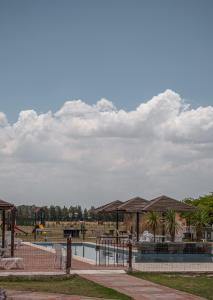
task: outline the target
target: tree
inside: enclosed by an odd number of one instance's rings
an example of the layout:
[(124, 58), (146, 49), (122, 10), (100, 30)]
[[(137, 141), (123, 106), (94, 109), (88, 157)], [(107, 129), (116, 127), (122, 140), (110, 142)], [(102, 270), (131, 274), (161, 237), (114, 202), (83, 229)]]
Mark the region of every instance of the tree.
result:
[(88, 211), (85, 207), (83, 214), (83, 218), (85, 221), (88, 220)]
[(192, 205), (200, 209), (205, 210), (208, 215), (209, 219), (208, 222), (210, 225), (213, 224), (213, 193), (208, 194), (210, 195), (205, 195), (200, 197), (196, 199), (190, 198), (184, 199), (184, 202), (188, 204)]
[(165, 214), (164, 221), (165, 221), (165, 225), (166, 229), (169, 233), (171, 237), (171, 241), (174, 242), (175, 240), (175, 235), (179, 227), (179, 225), (176, 220), (176, 212), (173, 210), (167, 210)]
[(198, 241), (201, 240), (202, 236), (203, 228), (209, 225), (209, 217), (208, 212), (203, 209), (198, 209), (192, 216), (192, 223), (195, 227), (196, 231), (196, 236)]
[(148, 226), (150, 227), (153, 233), (154, 237), (154, 241), (155, 243), (156, 231), (156, 230), (158, 226), (161, 222), (161, 217), (159, 213), (154, 211), (151, 211), (147, 213), (146, 218)]
[(56, 211), (54, 206), (52, 204), (49, 209), (50, 220), (53, 221), (57, 220), (56, 219)]

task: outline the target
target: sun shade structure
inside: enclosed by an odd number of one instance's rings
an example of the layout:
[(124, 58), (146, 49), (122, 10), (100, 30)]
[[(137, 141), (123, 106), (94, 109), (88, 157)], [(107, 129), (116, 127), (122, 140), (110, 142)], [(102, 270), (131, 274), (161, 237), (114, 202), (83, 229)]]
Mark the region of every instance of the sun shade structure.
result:
[(116, 212), (116, 232), (117, 240), (118, 242), (118, 237), (119, 221), (119, 212), (118, 208), (123, 202), (119, 200), (114, 200), (116, 201), (113, 201), (109, 203), (104, 205), (97, 208), (92, 212), (97, 213), (111, 213)]
[(114, 200), (116, 201), (113, 201), (97, 208), (92, 212), (96, 213), (108, 213), (115, 212), (117, 209), (123, 202), (119, 200)]
[(140, 197), (135, 197), (126, 201), (117, 208), (119, 211), (130, 212), (141, 212), (143, 211), (145, 206), (149, 203), (149, 201)]
[(191, 212), (196, 211), (194, 207), (177, 200), (164, 195), (153, 199), (149, 201), (143, 198), (139, 197), (135, 197), (123, 202), (119, 200), (114, 201), (104, 205), (94, 210), (95, 213), (108, 213), (117, 212), (116, 224), (116, 228), (118, 232), (118, 212), (129, 213), (136, 213), (136, 234), (137, 242), (139, 239), (139, 231), (140, 215), (144, 212), (154, 211), (164, 213), (169, 210), (173, 210), (177, 212)]
[(5, 230), (6, 220), (5, 215), (6, 211), (10, 211), (11, 213), (11, 255), (13, 258), (14, 254), (14, 240), (15, 230), (14, 232), (15, 226), (15, 219), (16, 209), (14, 205), (10, 203), (0, 199), (0, 210), (2, 213), (2, 248), (5, 248)]
[(125, 213), (136, 213), (136, 238), (138, 242), (139, 240), (139, 229), (140, 217), (140, 213), (144, 211), (144, 207), (149, 203), (149, 201), (143, 198), (139, 197), (135, 197), (128, 200), (119, 206), (118, 209), (119, 211), (123, 211)]
[(144, 211), (148, 211), (165, 212), (169, 210), (173, 210), (177, 212), (191, 212), (195, 210), (195, 208), (189, 205), (177, 200), (164, 195), (161, 196), (156, 198), (155, 198), (147, 202), (149, 203), (144, 207)]
[(10, 203), (0, 199), (0, 210), (9, 210), (14, 207), (14, 205)]
[[(159, 212), (163, 214), (161, 215), (164, 216), (164, 215), (167, 211), (172, 210), (176, 212), (192, 212), (196, 210), (195, 208), (189, 205), (177, 200), (164, 195), (161, 196), (153, 199), (145, 206), (144, 210), (148, 212), (151, 211)], [(163, 221), (163, 226), (162, 233), (163, 237), (165, 234), (165, 225)], [(163, 240), (164, 242), (164, 237)]]

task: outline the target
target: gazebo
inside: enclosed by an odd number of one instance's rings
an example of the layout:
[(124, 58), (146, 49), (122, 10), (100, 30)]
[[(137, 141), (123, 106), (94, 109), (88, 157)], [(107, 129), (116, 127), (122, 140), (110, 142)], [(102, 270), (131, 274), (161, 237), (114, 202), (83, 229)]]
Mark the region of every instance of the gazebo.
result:
[(119, 221), (119, 212), (118, 208), (122, 203), (123, 205), (123, 202), (119, 200), (116, 200), (101, 206), (95, 209), (93, 212), (97, 214), (100, 213), (111, 213), (116, 212), (116, 235), (118, 235)]
[(2, 220), (2, 226), (1, 224), (2, 230), (2, 240), (1, 247), (4, 248), (5, 248), (6, 244), (5, 241), (6, 217), (6, 213), (7, 211), (10, 212), (11, 216), (10, 220), (11, 234), (11, 257), (15, 256), (14, 255), (14, 245), (15, 227), (15, 223), (16, 209), (14, 205), (10, 203), (0, 199), (0, 208)]
[(195, 209), (194, 207), (189, 205), (185, 203), (169, 197), (164, 195), (161, 196), (156, 198), (155, 198), (149, 201), (148, 202), (148, 203), (144, 208), (145, 211), (152, 211), (161, 212), (163, 213), (169, 210), (173, 210), (177, 212), (187, 212), (194, 211)]
[[(155, 198), (149, 201), (149, 202), (145, 207), (144, 209), (146, 212), (153, 211), (161, 213), (164, 220), (165, 213), (169, 210), (172, 210), (179, 213), (180, 212), (191, 212), (195, 211), (195, 208), (185, 203), (172, 198), (164, 195), (161, 196), (156, 198)], [(165, 234), (165, 224), (163, 221), (163, 226), (162, 235), (164, 236)], [(164, 237), (163, 239), (164, 242)]]
[(104, 205), (94, 210), (95, 213), (102, 213), (100, 212), (109, 213), (116, 212), (117, 217), (116, 220), (116, 228), (118, 232), (118, 212), (129, 213), (136, 213), (136, 238), (139, 242), (139, 234), (140, 214), (145, 213), (150, 211), (154, 211), (162, 213), (163, 215), (169, 210), (173, 210), (176, 212), (191, 212), (195, 210), (195, 208), (189, 205), (177, 200), (164, 195), (161, 196), (153, 199), (149, 201), (143, 198), (139, 197), (135, 197), (123, 202), (119, 200), (114, 201)]
[(149, 203), (149, 201), (143, 198), (139, 197), (135, 197), (128, 200), (122, 204), (117, 208), (118, 210), (123, 212), (124, 213), (135, 213), (136, 215), (136, 238), (138, 242), (139, 240), (139, 232), (140, 214), (144, 211), (144, 207)]

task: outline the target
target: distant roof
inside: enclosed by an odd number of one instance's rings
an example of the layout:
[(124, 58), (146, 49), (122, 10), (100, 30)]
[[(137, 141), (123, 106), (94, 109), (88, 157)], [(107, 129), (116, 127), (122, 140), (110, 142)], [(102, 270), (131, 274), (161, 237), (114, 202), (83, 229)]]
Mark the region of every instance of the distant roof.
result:
[(14, 207), (14, 204), (12, 204), (3, 200), (0, 199), (0, 210), (8, 210)]
[(149, 201), (147, 205), (144, 208), (145, 211), (153, 211), (164, 212), (168, 210), (173, 210), (178, 212), (182, 212), (193, 211), (196, 209), (194, 207), (177, 200), (164, 195), (161, 196), (156, 198), (155, 198)]
[(114, 200), (116, 201), (113, 201), (104, 205), (101, 206), (93, 210), (95, 211), (92, 212), (97, 213), (112, 212), (117, 210), (117, 209), (123, 202), (119, 200)]
[(119, 211), (130, 212), (138, 212), (143, 211), (145, 206), (149, 203), (149, 201), (143, 198), (139, 197), (135, 197), (128, 200), (119, 206), (118, 209)]

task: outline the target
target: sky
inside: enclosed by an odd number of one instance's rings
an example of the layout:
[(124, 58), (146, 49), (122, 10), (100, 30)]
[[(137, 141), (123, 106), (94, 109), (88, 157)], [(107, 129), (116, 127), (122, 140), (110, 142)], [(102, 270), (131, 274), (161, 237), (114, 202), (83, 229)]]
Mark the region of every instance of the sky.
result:
[(100, 205), (107, 201), (118, 199), (123, 201), (135, 196), (140, 196), (149, 199), (164, 193), (179, 199), (191, 196), (195, 197), (212, 192), (213, 170), (213, 37), (213, 2), (209, 0), (166, 0), (114, 1), (92, 0), (88, 1), (56, 0), (0, 0), (0, 182), (1, 198), (17, 204), (56, 205), (71, 205), (80, 204), (85, 207)]

